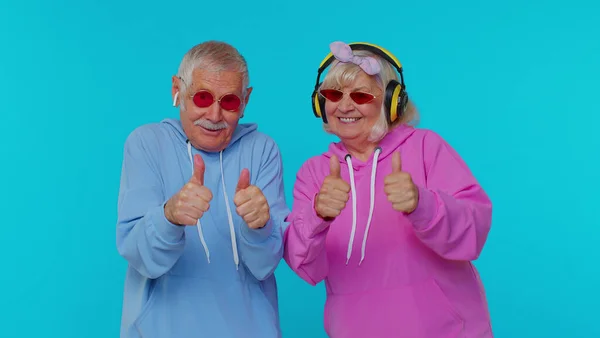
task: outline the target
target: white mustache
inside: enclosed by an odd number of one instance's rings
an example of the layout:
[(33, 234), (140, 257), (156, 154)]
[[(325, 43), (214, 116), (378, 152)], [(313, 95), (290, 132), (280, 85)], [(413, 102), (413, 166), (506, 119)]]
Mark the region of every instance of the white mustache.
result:
[(204, 128), (211, 130), (219, 130), (227, 128), (229, 126), (227, 122), (223, 121), (224, 122), (214, 123), (205, 119), (201, 119), (194, 121), (194, 125), (203, 127)]

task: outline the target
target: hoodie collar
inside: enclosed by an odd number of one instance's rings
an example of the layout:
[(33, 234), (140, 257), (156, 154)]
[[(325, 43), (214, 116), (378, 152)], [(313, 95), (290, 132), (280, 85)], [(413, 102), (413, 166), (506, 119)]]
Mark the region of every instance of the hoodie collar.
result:
[[(378, 161), (381, 161), (398, 149), (403, 142), (416, 130), (413, 126), (402, 124), (390, 130), (378, 144), (381, 149), (381, 151), (378, 157)], [(330, 144), (328, 151), (324, 155), (329, 159), (332, 155), (336, 155), (341, 163), (345, 163), (345, 156), (349, 153), (342, 141)], [(372, 164), (373, 156), (372, 154), (367, 162), (363, 162), (357, 159), (353, 158), (353, 166), (356, 171), (361, 168)]]

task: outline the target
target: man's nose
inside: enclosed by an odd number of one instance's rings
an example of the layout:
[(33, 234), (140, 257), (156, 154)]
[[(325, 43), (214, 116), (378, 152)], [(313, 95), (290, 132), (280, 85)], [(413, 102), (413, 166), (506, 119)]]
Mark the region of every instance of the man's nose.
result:
[(219, 102), (215, 101), (211, 106), (209, 106), (207, 111), (205, 115), (205, 118), (213, 122), (217, 122), (221, 121), (223, 116), (222, 114), (222, 110), (220, 106)]

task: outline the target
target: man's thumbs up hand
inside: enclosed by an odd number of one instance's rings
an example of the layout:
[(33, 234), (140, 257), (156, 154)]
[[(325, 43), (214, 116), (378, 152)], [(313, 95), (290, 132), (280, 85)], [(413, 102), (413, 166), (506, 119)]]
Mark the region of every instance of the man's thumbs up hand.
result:
[(254, 185), (250, 185), (250, 174), (248, 169), (243, 169), (240, 175), (236, 188), (236, 192), (234, 198), (234, 202), (236, 206), (236, 211), (239, 215), (251, 229), (256, 229), (264, 227), (270, 218), (270, 209), (267, 201), (261, 189)]
[(201, 156), (197, 154), (194, 157), (194, 162), (193, 173), (190, 179), (179, 192), (169, 199), (165, 206), (165, 217), (172, 223), (178, 225), (196, 225), (198, 221), (209, 208), (209, 204), (213, 197), (211, 191), (204, 186), (204, 181), (205, 165)]

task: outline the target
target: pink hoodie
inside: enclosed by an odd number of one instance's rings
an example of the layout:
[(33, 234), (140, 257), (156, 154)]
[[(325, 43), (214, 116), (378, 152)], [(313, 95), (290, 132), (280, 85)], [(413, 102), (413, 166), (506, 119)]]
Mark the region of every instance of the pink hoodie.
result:
[[(478, 258), (490, 230), (492, 210), (491, 202), (458, 154), (435, 132), (403, 125), (392, 130), (380, 143), (380, 147), (366, 164), (354, 158), (346, 162), (347, 151), (341, 143), (331, 144), (328, 152), (310, 159), (299, 170), (293, 194), (294, 198), (293, 208), (285, 234), (285, 260), (298, 275), (313, 286), (325, 279), (327, 294), (324, 317), (325, 329), (329, 336), (336, 338), (390, 338), (395, 337), (418, 338), (443, 338), (447, 337), (486, 338), (493, 337), (484, 289), (472, 261)], [(326, 222), (314, 212), (314, 199), (324, 179), (329, 173), (329, 159), (333, 153), (340, 159), (342, 178), (351, 185), (350, 198), (341, 214), (332, 222)], [(391, 171), (391, 153), (401, 151), (402, 170), (410, 173), (419, 190), (419, 202), (416, 211), (406, 215), (393, 209), (384, 192), (384, 179)]]

